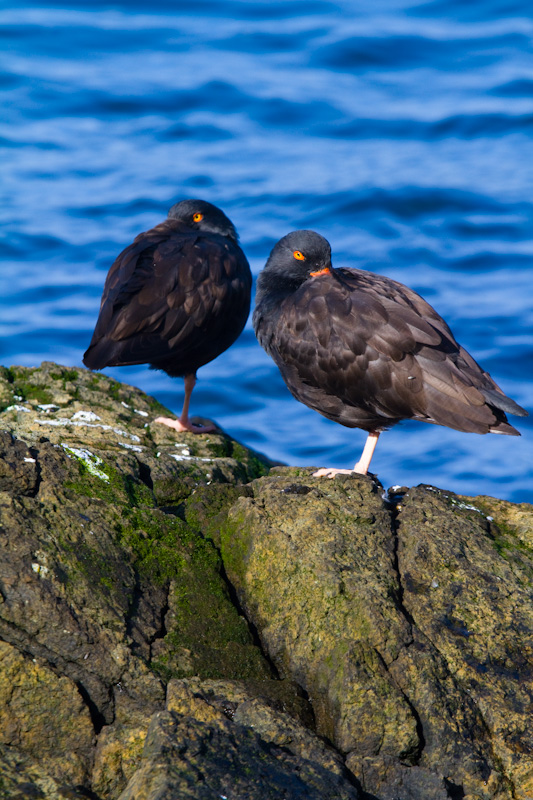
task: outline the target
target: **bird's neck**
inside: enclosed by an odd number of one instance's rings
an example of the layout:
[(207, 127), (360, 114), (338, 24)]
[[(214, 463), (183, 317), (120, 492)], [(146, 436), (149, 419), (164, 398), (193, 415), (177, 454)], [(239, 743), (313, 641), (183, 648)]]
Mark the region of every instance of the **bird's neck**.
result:
[(284, 299), (295, 292), (301, 285), (303, 281), (300, 277), (291, 276), (284, 272), (270, 271), (266, 268), (259, 276), (257, 281), (256, 304), (262, 303), (267, 308), (274, 308), (278, 307)]

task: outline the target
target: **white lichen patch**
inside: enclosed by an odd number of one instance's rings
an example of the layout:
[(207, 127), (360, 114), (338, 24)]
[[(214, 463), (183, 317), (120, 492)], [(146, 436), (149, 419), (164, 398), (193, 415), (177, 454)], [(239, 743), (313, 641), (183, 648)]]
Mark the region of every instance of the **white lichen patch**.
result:
[(90, 474), (103, 480), (109, 482), (109, 477), (106, 473), (99, 469), (99, 466), (103, 464), (103, 460), (86, 449), (76, 448), (66, 444), (67, 443), (62, 443), (61, 445), (67, 454), (74, 457), (83, 462), (87, 470)]
[(144, 417), (148, 417), (149, 416), (148, 412), (134, 408), (133, 409), (130, 405), (123, 401), (121, 401), (121, 405), (126, 408), (131, 410), (132, 408), (133, 412), (139, 415)]
[(60, 409), (59, 405), (54, 404), (50, 403), (52, 404), (40, 404), (36, 407), (43, 413), (52, 413)]
[(484, 514), (482, 510), (473, 505), (465, 503), (454, 498), (439, 489), (435, 487), (430, 486), (426, 486), (425, 488), (438, 494), (442, 497), (449, 500), (454, 507), (461, 510), (471, 510), (476, 512), (484, 516)]
[(10, 411), (25, 412), (30, 413), (31, 409), (24, 406), (22, 406), (18, 404), (14, 404), (6, 408), (5, 411)]
[[(133, 441), (136, 442), (140, 442), (140, 437), (134, 434), (130, 434), (130, 433), (121, 429), (116, 428), (112, 428), (112, 431), (118, 435), (121, 436), (129, 438)], [(111, 426), (109, 426), (102, 426), (100, 427), (107, 428)]]
[(60, 427), (74, 426), (79, 427), (100, 428), (104, 431), (111, 431), (122, 437), (128, 438), (135, 442), (140, 442), (140, 437), (118, 428), (115, 428), (110, 425), (89, 422), (83, 419), (75, 419), (75, 414), (72, 419), (62, 417), (55, 419), (36, 419), (35, 422), (41, 425), (46, 425)]
[(59, 427), (65, 427), (71, 424), (76, 424), (72, 423), (70, 419), (61, 417), (61, 418), (45, 420), (47, 419), (36, 419), (36, 423), (38, 424)]
[(25, 457), (24, 460), (24, 462), (29, 463), (36, 463), (36, 459), (29, 457)]
[(212, 458), (200, 457), (187, 455), (170, 453), (170, 457), (178, 461), (195, 461), (208, 462), (212, 462), (213, 460)]
[(94, 422), (102, 420), (98, 415), (91, 411), (80, 410), (72, 416), (72, 420), (78, 420), (86, 422)]
[(461, 501), (458, 501), (453, 498), (449, 498), (451, 502), (454, 507), (463, 510), (471, 510), (483, 515), (483, 512), (478, 508), (473, 505), (465, 503)]
[(186, 456), (187, 456), (191, 455), (190, 450), (188, 447), (180, 444), (175, 444), (175, 447), (181, 447), (181, 455)]
[(119, 445), (129, 450), (131, 450), (135, 452), (142, 452), (143, 450), (142, 446), (130, 444), (125, 442), (118, 442)]

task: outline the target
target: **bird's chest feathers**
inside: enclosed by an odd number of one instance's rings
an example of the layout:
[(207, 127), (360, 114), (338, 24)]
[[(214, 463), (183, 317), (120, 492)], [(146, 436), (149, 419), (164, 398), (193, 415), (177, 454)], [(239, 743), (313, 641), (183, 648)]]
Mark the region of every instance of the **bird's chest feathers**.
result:
[(290, 332), (297, 336), (305, 335), (306, 331), (320, 341), (325, 335), (339, 326), (343, 328), (353, 323), (352, 317), (353, 311), (350, 295), (343, 286), (325, 277), (312, 278), (301, 286), (298, 291), (282, 302), (283, 320)]

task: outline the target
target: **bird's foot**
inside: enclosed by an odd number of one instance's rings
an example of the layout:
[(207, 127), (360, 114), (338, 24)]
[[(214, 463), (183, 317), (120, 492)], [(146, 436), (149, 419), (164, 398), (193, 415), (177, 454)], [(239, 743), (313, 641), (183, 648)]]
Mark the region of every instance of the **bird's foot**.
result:
[(349, 469), (323, 468), (322, 468), (313, 473), (313, 477), (325, 477), (332, 478), (338, 474), (352, 474), (358, 470), (356, 469), (351, 470)]
[(159, 417), (154, 420), (154, 422), (166, 425), (171, 428), (179, 432), (191, 432), (195, 434), (203, 434), (212, 432), (216, 430), (216, 425), (212, 423), (204, 425), (203, 424), (195, 425), (188, 419), (184, 422), (178, 419), (175, 419), (163, 417)]

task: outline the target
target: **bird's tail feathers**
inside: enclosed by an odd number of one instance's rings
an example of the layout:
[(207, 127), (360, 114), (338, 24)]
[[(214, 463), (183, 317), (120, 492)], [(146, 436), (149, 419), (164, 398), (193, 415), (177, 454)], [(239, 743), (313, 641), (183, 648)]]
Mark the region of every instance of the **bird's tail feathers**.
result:
[(90, 345), (83, 357), (83, 363), (89, 368), (95, 370), (99, 370), (107, 366), (122, 366), (134, 363), (144, 363), (142, 362), (131, 362), (124, 358), (122, 352), (121, 344), (108, 339), (105, 337)]
[(479, 390), (489, 405), (513, 415), (523, 417), (528, 416), (528, 412), (517, 404), (515, 401), (496, 390), (483, 388), (480, 387)]

